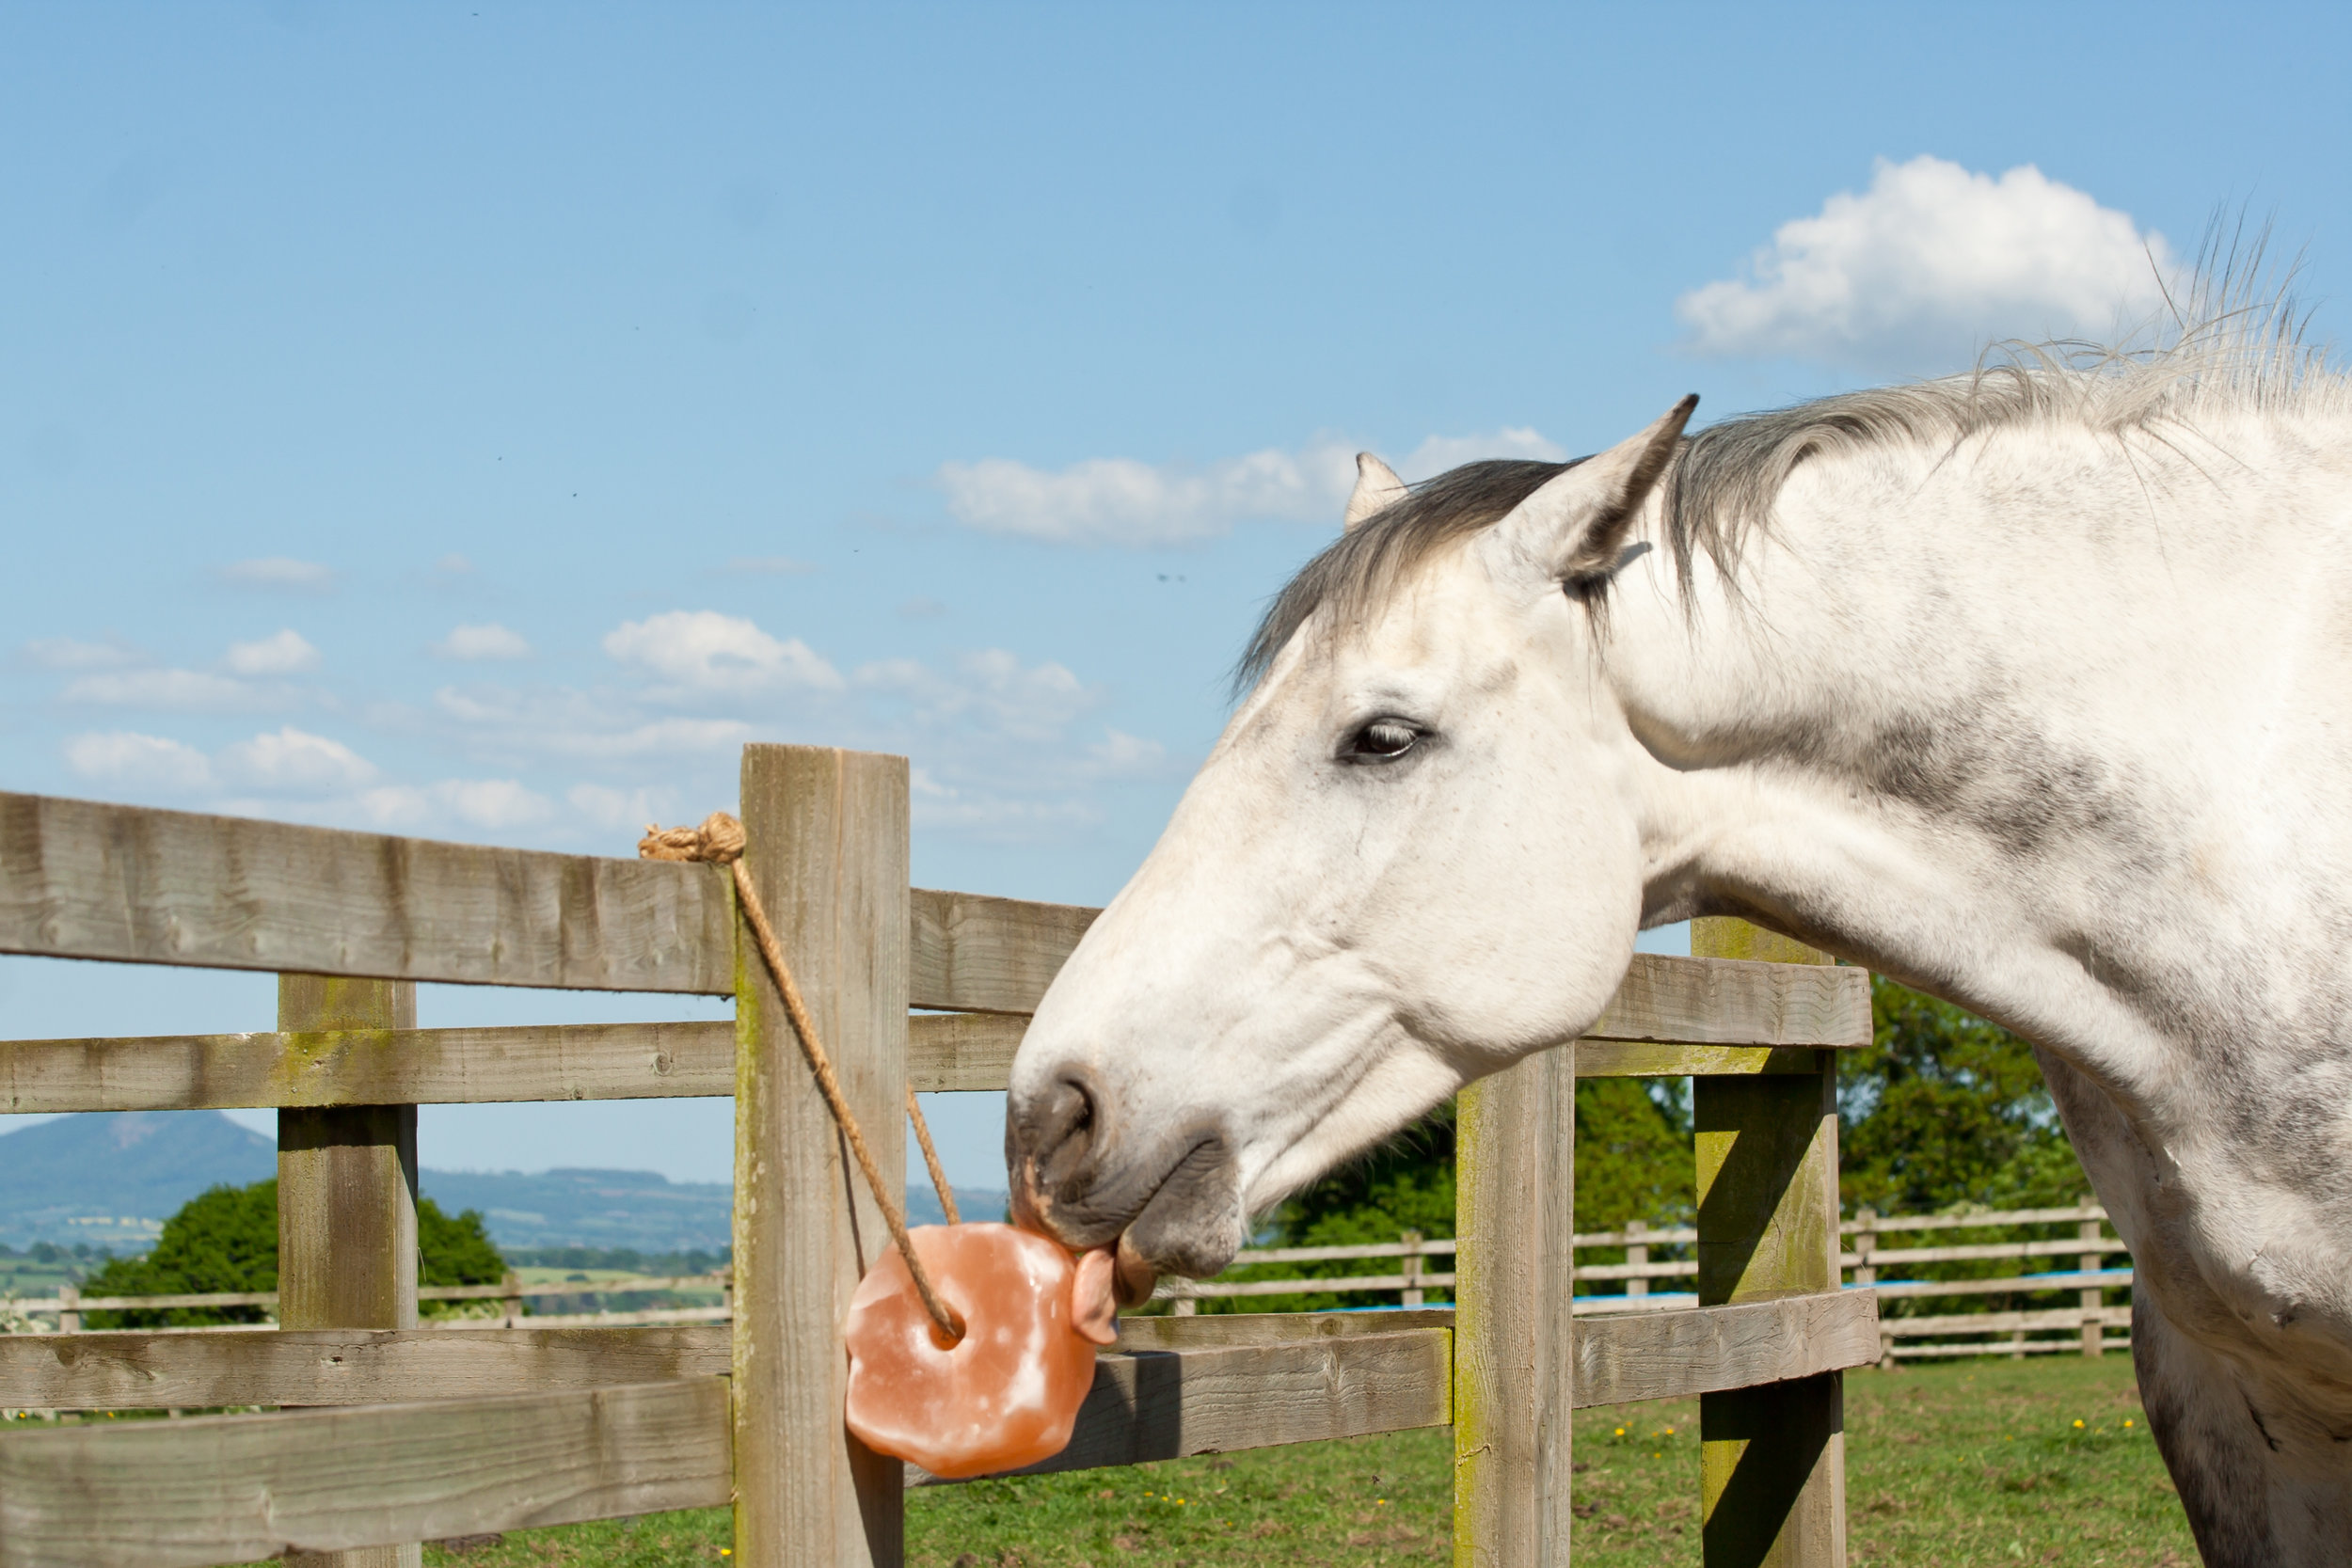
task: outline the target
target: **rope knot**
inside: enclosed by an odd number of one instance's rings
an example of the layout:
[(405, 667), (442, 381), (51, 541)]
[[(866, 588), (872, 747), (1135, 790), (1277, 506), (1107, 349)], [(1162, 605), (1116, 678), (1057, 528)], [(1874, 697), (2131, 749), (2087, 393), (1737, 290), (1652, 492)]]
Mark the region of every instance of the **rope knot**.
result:
[(744, 852), (747, 835), (741, 822), (725, 812), (713, 812), (697, 827), (660, 828), (658, 824), (649, 824), (637, 847), (641, 859), (675, 862), (699, 862), (723, 865), (735, 863)]

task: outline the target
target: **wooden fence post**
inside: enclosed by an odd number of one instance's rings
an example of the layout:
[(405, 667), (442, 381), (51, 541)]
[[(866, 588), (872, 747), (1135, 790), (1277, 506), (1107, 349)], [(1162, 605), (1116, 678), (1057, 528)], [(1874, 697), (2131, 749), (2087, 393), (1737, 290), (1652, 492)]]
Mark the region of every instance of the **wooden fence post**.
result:
[(1455, 1561), (1462, 1568), (1565, 1568), (1569, 1559), (1572, 1383), (1574, 1049), (1570, 1044), (1541, 1053), (1462, 1090), (1457, 1116), (1457, 1234), (1454, 1400)]
[[(857, 1444), (843, 1425), (847, 1369), (838, 1330), (860, 1274), (890, 1243), (880, 1214), (820, 1095), (777, 990), (746, 930), (737, 942), (737, 1134), (734, 1211), (732, 1378), (736, 1568), (897, 1567), (902, 1557), (902, 1465)], [(747, 864), (853, 1112), (892, 1191), (903, 1189), (905, 1062), (909, 996), (909, 773), (905, 758), (818, 748), (755, 745), (743, 751), (740, 785)]]
[[(325, 1108), (281, 1108), (278, 1113), (278, 1323), (285, 1330), (414, 1328), (418, 1323), (417, 1109), (413, 1104)], [(278, 1028), (286, 1032), (416, 1028), (415, 983), (284, 974), (278, 976)], [(301, 1556), (303, 1568), (417, 1568), (422, 1558), (420, 1544)]]
[[(1857, 1229), (1854, 1236), (1853, 1252), (1856, 1259), (1852, 1282), (1856, 1288), (1871, 1288), (1876, 1286), (1878, 1271), (1875, 1260), (1878, 1238), (1876, 1227), (1877, 1212), (1872, 1206), (1863, 1206), (1857, 1210)], [(1882, 1369), (1894, 1365), (1893, 1335), (1883, 1329), (1880, 1338)]]
[[(2104, 1307), (2104, 1290), (2094, 1284), (2080, 1291), (2078, 1298), (2083, 1312), (2080, 1328), (2081, 1354), (2087, 1358), (2099, 1359), (2104, 1350), (2101, 1316)], [(2101, 1223), (2095, 1219), (2080, 1221), (2077, 1236), (2086, 1243), (2097, 1243), (2103, 1239)], [(2098, 1271), (2104, 1265), (2104, 1255), (2096, 1251), (2087, 1251), (2078, 1257), (2079, 1267), (2087, 1273)], [(2078, 1205), (2087, 1210), (2096, 1202), (2093, 1195), (2085, 1194), (2078, 1196)]]
[(77, 1285), (68, 1282), (58, 1286), (58, 1334), (77, 1334), (82, 1330), (82, 1315), (79, 1309), (80, 1292)]
[[(1649, 1248), (1645, 1239), (1648, 1228), (1645, 1221), (1631, 1219), (1627, 1222), (1624, 1230), (1626, 1241), (1626, 1262), (1631, 1266), (1646, 1266), (1649, 1261)], [(1648, 1292), (1649, 1282), (1646, 1276), (1629, 1275), (1624, 1283), (1625, 1293), (1629, 1297), (1645, 1297)]]
[(1421, 1308), (1425, 1303), (1425, 1293), (1420, 1283), (1423, 1266), (1421, 1249), (1423, 1238), (1420, 1231), (1406, 1231), (1400, 1234), (1400, 1240), (1406, 1248), (1401, 1259), (1401, 1274), (1405, 1281), (1399, 1305), (1406, 1308)]
[[(1698, 1300), (1702, 1307), (1840, 1289), (1835, 1052), (1821, 1051), (1816, 1073), (1694, 1078), (1698, 1211)], [(1842, 1374), (1830, 1374), (1702, 1396), (1704, 1560), (1708, 1568), (1845, 1568)], [(1710, 918), (1692, 922), (1694, 957), (1826, 963), (1827, 956), (1740, 921)]]

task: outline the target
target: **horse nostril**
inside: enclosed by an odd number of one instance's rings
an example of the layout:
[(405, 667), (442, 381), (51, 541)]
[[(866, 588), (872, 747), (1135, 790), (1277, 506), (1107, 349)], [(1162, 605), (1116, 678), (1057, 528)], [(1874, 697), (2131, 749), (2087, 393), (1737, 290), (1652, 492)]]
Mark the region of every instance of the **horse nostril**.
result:
[(1039, 1177), (1047, 1187), (1060, 1193), (1081, 1176), (1092, 1159), (1097, 1115), (1096, 1101), (1087, 1083), (1074, 1075), (1067, 1075), (1056, 1084), (1041, 1113), (1033, 1144)]

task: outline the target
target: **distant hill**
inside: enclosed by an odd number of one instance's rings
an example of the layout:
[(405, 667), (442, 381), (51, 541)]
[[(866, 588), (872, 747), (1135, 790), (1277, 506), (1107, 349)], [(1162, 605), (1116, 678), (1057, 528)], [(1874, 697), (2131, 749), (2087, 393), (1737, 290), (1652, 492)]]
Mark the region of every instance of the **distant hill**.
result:
[[(61, 1117), (0, 1136), (0, 1241), (21, 1248), (38, 1241), (108, 1246), (119, 1253), (144, 1250), (178, 1206), (214, 1184), (246, 1184), (276, 1174), (275, 1142), (212, 1111), (163, 1113), (97, 1113)], [(421, 1188), (447, 1212), (480, 1209), (494, 1240), (503, 1246), (631, 1247), (649, 1252), (724, 1248), (730, 1242), (731, 1190), (726, 1184), (674, 1182), (653, 1172), (574, 1168), (536, 1174), (422, 1171)], [(959, 1206), (972, 1219), (1001, 1219), (1007, 1199), (1001, 1190), (960, 1190)], [(917, 1183), (907, 1194), (914, 1223), (940, 1223), (941, 1212), (928, 1186)]]
[(71, 1115), (0, 1135), (0, 1241), (21, 1247), (39, 1241), (111, 1246), (117, 1253), (146, 1249), (179, 1205), (215, 1184), (243, 1185), (276, 1175), (276, 1143), (215, 1112), (134, 1112)]

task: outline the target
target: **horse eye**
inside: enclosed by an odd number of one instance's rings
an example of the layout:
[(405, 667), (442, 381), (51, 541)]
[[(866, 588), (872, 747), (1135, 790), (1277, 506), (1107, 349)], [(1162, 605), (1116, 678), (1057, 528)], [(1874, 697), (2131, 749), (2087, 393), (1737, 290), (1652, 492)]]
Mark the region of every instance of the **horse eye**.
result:
[(1421, 732), (1409, 724), (1394, 719), (1379, 719), (1365, 724), (1351, 737), (1345, 754), (1349, 760), (1374, 762), (1393, 760), (1410, 751), (1422, 738)]

